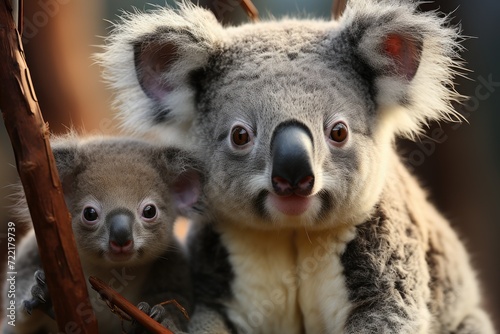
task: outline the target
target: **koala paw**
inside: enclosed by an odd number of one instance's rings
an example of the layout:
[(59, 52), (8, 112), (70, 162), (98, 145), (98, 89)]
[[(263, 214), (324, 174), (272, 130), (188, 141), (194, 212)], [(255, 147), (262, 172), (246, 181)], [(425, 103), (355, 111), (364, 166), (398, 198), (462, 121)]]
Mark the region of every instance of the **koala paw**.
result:
[(31, 287), (31, 294), (32, 298), (23, 301), (23, 307), (30, 316), (32, 314), (33, 310), (38, 309), (42, 311), (55, 320), (55, 317), (50, 297), (47, 286), (45, 280), (45, 275), (43, 270), (37, 270), (34, 275), (35, 280), (35, 284)]
[[(141, 311), (145, 313), (149, 316), (154, 320), (159, 323), (164, 327), (176, 334), (184, 333), (178, 329), (174, 321), (170, 317), (169, 313), (165, 309), (163, 305), (159, 304), (155, 305), (152, 307), (146, 302), (140, 302), (137, 306)], [(141, 334), (146, 332), (142, 325), (133, 319), (131, 328), (128, 334)]]

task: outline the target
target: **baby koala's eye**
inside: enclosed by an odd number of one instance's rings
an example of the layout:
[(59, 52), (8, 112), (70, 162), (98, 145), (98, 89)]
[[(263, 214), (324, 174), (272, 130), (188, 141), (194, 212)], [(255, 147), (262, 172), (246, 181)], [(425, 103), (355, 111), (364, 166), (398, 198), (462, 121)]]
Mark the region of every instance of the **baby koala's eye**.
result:
[(96, 221), (97, 220), (99, 216), (97, 210), (93, 207), (85, 207), (83, 211), (83, 217), (84, 221), (88, 223), (92, 223)]
[(348, 129), (346, 125), (342, 122), (338, 122), (332, 127), (329, 138), (333, 141), (337, 143), (340, 143), (346, 140), (348, 133)]
[(143, 209), (142, 213), (142, 217), (149, 221), (154, 219), (157, 215), (157, 211), (156, 207), (152, 204), (147, 204)]
[(250, 135), (248, 131), (244, 128), (240, 126), (235, 126), (237, 127), (234, 127), (231, 134), (232, 140), (233, 143), (237, 146), (242, 146), (246, 144), (250, 141)]

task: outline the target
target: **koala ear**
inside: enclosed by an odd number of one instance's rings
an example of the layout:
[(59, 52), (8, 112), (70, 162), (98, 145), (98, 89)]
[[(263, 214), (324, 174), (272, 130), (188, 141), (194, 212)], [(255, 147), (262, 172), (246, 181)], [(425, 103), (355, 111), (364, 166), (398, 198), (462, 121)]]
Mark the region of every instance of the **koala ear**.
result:
[(179, 56), (179, 50), (175, 43), (167, 41), (143, 41), (137, 43), (134, 47), (134, 60), (136, 73), (139, 84), (146, 95), (156, 103), (160, 104), (169, 94), (173, 92), (175, 88), (175, 84), (170, 84), (163, 79), (164, 74), (170, 72), (174, 63)]
[(451, 119), (459, 119), (450, 102), (462, 97), (453, 89), (453, 79), (460, 64), (458, 53), (460, 49), (458, 29), (447, 27), (447, 19), (440, 17), (435, 13), (423, 13), (418, 11), (417, 2), (405, 0), (373, 1), (368, 5), (362, 0), (351, 0), (340, 22), (342, 36), (354, 45), (355, 58), (359, 59), (367, 65), (373, 75), (374, 97), (381, 111), (386, 113), (382, 115), (395, 129), (396, 133), (412, 137), (421, 131), (422, 127), (432, 120)]
[(411, 39), (411, 37), (397, 34), (389, 34), (382, 40), (382, 47), (384, 52), (392, 63), (390, 66), (394, 72), (394, 74), (407, 80), (411, 81), (417, 72), (420, 62), (422, 47), (422, 40)]
[(73, 189), (72, 185), (76, 175), (79, 165), (77, 151), (77, 144), (70, 140), (66, 141), (55, 140), (52, 146), (52, 150), (61, 182), (62, 184), (64, 193), (68, 194)]
[(104, 68), (104, 76), (116, 93), (115, 105), (119, 108), (123, 126), (127, 129), (136, 132), (149, 133), (157, 129), (163, 136), (170, 131), (165, 131), (165, 125), (174, 124), (172, 136), (178, 135), (174, 132), (191, 121), (195, 112), (195, 90), (192, 80), (194, 73), (207, 66), (210, 55), (217, 46), (222, 34), (222, 28), (210, 11), (182, 2), (179, 9), (163, 8), (147, 13), (134, 13), (123, 16), (121, 22), (117, 24), (108, 40), (103, 53), (96, 55), (96, 59)]
[(162, 152), (164, 163), (165, 161), (171, 191), (176, 207), (180, 214), (186, 215), (195, 204), (199, 203), (202, 190), (202, 182), (203, 178), (202, 173), (201, 163), (193, 157), (186, 151), (174, 148), (170, 148)]
[(200, 197), (201, 191), (201, 178), (199, 172), (193, 169), (187, 169), (189, 170), (182, 171), (175, 179), (172, 185), (172, 191), (177, 209), (178, 209), (181, 214), (186, 215), (189, 211), (198, 201)]

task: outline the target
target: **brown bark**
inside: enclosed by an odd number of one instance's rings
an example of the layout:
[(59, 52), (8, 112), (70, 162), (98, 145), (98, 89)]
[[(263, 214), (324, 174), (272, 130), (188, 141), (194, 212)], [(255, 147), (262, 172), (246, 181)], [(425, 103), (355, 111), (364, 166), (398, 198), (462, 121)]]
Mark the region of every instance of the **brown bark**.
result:
[(241, 3), (240, 3), (243, 8), (251, 20), (255, 22), (259, 20), (259, 14), (257, 9), (251, 0), (242, 0)]
[(37, 238), (39, 250), (59, 329), (64, 332), (97, 333), (97, 323), (93, 315), (88, 315), (88, 309), (85, 309), (85, 320), (82, 316), (82, 308), (90, 304), (85, 280), (76, 247), (71, 225), (71, 218), (65, 204), (61, 185), (50, 146), (48, 127), (42, 117), (25, 60), (21, 39), (15, 28), (11, 12), (10, 0), (0, 0), (0, 106), (15, 155), (17, 168), (23, 185)]
[(342, 15), (345, 9), (347, 4), (347, 0), (334, 0), (332, 7), (332, 17), (336, 20), (338, 20)]

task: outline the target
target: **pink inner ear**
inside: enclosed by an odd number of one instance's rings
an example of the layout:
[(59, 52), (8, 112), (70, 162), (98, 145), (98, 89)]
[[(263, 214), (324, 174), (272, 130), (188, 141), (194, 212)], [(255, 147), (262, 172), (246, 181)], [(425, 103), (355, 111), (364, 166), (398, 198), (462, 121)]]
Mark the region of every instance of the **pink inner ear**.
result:
[(157, 101), (160, 101), (174, 89), (162, 80), (162, 75), (169, 70), (177, 55), (177, 47), (170, 43), (160, 44), (156, 42), (152, 42), (146, 45), (141, 45), (136, 47), (135, 58), (136, 71), (139, 82), (144, 92), (151, 98)]
[(181, 213), (185, 213), (185, 211), (193, 206), (198, 200), (200, 195), (201, 189), (201, 183), (199, 174), (193, 170), (188, 170), (190, 171), (183, 172), (175, 181), (172, 188), (175, 202), (177, 208)]
[(396, 34), (388, 34), (383, 43), (383, 48), (386, 54), (394, 60), (395, 64), (395, 70), (398, 75), (402, 76), (408, 80), (412, 80), (416, 73), (419, 67), (422, 47), (421, 42)]

